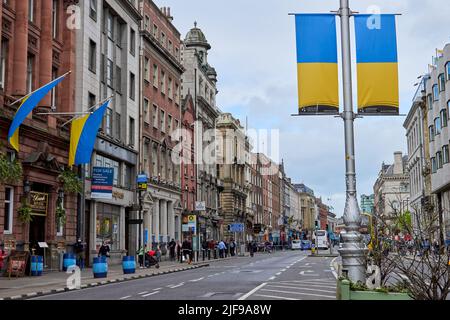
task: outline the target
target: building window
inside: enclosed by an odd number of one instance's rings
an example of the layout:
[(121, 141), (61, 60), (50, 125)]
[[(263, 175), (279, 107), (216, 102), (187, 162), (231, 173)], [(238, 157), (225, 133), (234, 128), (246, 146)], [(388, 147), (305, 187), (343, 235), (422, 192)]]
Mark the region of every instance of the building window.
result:
[(169, 39), (168, 44), (168, 49), (171, 55), (172, 54), (173, 56), (173, 45), (171, 41)]
[(175, 90), (174, 94), (175, 98), (174, 101), (175, 99), (175, 103), (179, 105), (179, 85), (177, 84), (175, 84)]
[(428, 105), (428, 109), (431, 110), (432, 110), (433, 106), (433, 104), (432, 95), (430, 94), (428, 94), (427, 99)]
[(166, 46), (166, 37), (164, 33), (162, 31), (161, 33), (161, 43), (165, 49)]
[(89, 108), (93, 107), (96, 103), (96, 96), (90, 92), (88, 92), (88, 108)]
[(97, 0), (90, 0), (89, 16), (95, 21), (97, 21)]
[(144, 60), (144, 80), (147, 80), (145, 81), (150, 82), (150, 62), (149, 58), (145, 57)]
[(153, 126), (154, 128), (158, 128), (158, 109), (156, 105), (153, 105)]
[(447, 127), (448, 124), (447, 109), (442, 109), (440, 113), (440, 115), (441, 123), (442, 127)]
[(165, 132), (165, 113), (162, 109), (160, 112), (160, 128), (162, 132)]
[(436, 153), (436, 157), (437, 167), (438, 169), (442, 168), (443, 164), (442, 154), (441, 151), (439, 151)]
[(172, 94), (172, 90), (173, 82), (171, 78), (169, 76), (168, 83), (168, 89), (167, 87), (168, 93), (168, 98), (172, 100), (173, 98)]
[(130, 99), (135, 100), (135, 76), (131, 71), (130, 74)]
[(120, 95), (122, 92), (122, 83), (121, 76), (122, 72), (120, 67), (118, 66), (116, 66), (116, 90)]
[[(51, 92), (51, 107), (55, 109), (56, 109), (57, 101), (57, 87), (54, 87)], [(57, 77), (58, 71), (56, 68), (52, 68), (52, 80), (55, 80)]]
[(153, 26), (153, 36), (156, 40), (158, 37), (158, 27), (155, 23)]
[(144, 28), (145, 30), (149, 30), (150, 24), (150, 19), (148, 15), (145, 15)]
[(4, 206), (5, 204), (4, 219), (4, 233), (7, 234), (11, 234), (13, 230), (13, 216), (14, 210), (13, 212), (14, 200), (14, 189), (10, 187), (5, 187), (5, 199)]
[(446, 75), (446, 79), (447, 81), (450, 80), (450, 62), (447, 62), (445, 66)]
[(116, 112), (115, 121), (115, 137), (120, 140), (121, 138), (121, 116), (120, 114)]
[(146, 98), (144, 98), (143, 108), (144, 116), (144, 122), (149, 125), (150, 123), (150, 115), (149, 104), (149, 100)]
[(153, 66), (153, 86), (157, 88), (158, 88), (158, 67), (155, 63)]
[(435, 84), (435, 86), (434, 84), (432, 88), (433, 90), (433, 99), (434, 101), (438, 101), (439, 99), (439, 89), (437, 84)]
[(31, 93), (33, 90), (33, 86), (34, 78), (33, 80), (34, 62), (34, 56), (32, 55), (28, 55), (27, 62), (27, 89), (28, 93)]
[(5, 89), (6, 85), (6, 67), (8, 56), (8, 40), (2, 38), (1, 45), (1, 55), (0, 60), (1, 58), (0, 65), (0, 87)]
[(111, 250), (116, 251), (121, 249), (120, 246), (120, 206), (110, 205), (109, 204), (97, 203), (97, 215), (96, 219), (97, 233), (96, 231), (97, 236), (96, 243), (99, 245), (105, 241), (109, 243)]
[(435, 135), (437, 135), (441, 133), (441, 122), (440, 117), (436, 117), (434, 121)]
[(438, 77), (439, 91), (440, 92), (445, 91), (445, 76), (444, 74), (440, 74)]
[(449, 163), (449, 145), (444, 145), (442, 148), (442, 153), (443, 163), (445, 164)]
[(96, 54), (97, 56), (96, 44), (94, 41), (90, 39), (89, 44), (89, 58), (88, 67), (91, 72), (96, 73)]
[(57, 38), (58, 32), (59, 19), (58, 18), (58, 5), (59, 1), (57, 0), (53, 0), (52, 7), (52, 32), (53, 38)]
[(130, 146), (134, 146), (135, 142), (135, 122), (134, 118), (130, 117), (129, 120), (129, 144)]
[(168, 115), (167, 124), (168, 131), (169, 135), (171, 133), (172, 125), (172, 116), (170, 115)]
[(136, 32), (131, 27), (130, 30), (130, 51), (131, 55), (135, 56), (136, 42)]
[(160, 87), (161, 93), (165, 94), (165, 72), (163, 71), (161, 71), (161, 83), (160, 81), (161, 89)]
[(29, 9), (28, 12), (28, 17), (29, 21), (34, 23), (35, 19), (35, 11), (34, 0), (28, 0)]
[(105, 127), (105, 131), (107, 135), (112, 136), (112, 129), (113, 115), (113, 111), (109, 108), (108, 107), (106, 112)]
[(113, 88), (113, 81), (114, 69), (113, 71), (114, 66), (113, 61), (109, 59), (107, 59), (106, 72), (107, 81), (107, 85), (112, 88)]
[(110, 40), (114, 41), (114, 21), (113, 17), (110, 12), (105, 12), (106, 16), (106, 31), (107, 35), (110, 39)]
[(433, 157), (431, 159), (431, 167), (432, 173), (436, 173), (437, 169), (436, 164), (436, 159), (437, 158)]
[(429, 138), (430, 142), (433, 141), (434, 141), (435, 132), (434, 130), (434, 126), (432, 125), (430, 126), (429, 127)]

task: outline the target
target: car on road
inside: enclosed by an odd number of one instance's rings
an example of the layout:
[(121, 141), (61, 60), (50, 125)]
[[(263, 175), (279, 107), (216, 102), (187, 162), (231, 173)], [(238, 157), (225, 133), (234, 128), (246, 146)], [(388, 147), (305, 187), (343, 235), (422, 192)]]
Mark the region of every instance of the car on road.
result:
[(291, 250), (298, 250), (302, 249), (301, 245), (301, 241), (299, 240), (292, 240), (291, 246)]
[(309, 240), (302, 240), (301, 243), (301, 250), (311, 250), (311, 241)]

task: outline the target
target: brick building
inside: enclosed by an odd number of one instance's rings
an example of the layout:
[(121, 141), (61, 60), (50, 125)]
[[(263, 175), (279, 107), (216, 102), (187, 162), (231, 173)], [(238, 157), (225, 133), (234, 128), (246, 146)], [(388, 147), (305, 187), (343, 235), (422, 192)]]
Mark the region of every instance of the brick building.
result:
[[(35, 1), (9, 0), (0, 2), (1, 51), (0, 90), (0, 152), (6, 154), (9, 159), (17, 158), (23, 168), (23, 176), (13, 183), (0, 184), (0, 246), (7, 249), (28, 250), (32, 247), (37, 249), (36, 254), (43, 255), (43, 250), (37, 247), (37, 242), (47, 242), (49, 247), (46, 251), (46, 266), (58, 269), (59, 250), (63, 250), (75, 242), (77, 230), (77, 198), (72, 194), (64, 193), (58, 177), (63, 167), (67, 166), (69, 149), (69, 133), (67, 128), (60, 128), (64, 120), (54, 116), (38, 115), (39, 112), (48, 112), (52, 109), (61, 112), (74, 111), (74, 74), (69, 75), (49, 94), (43, 99), (39, 105), (20, 127), (19, 135), (20, 149), (19, 153), (12, 149), (7, 141), (8, 129), (19, 104), (10, 105), (16, 100), (46, 84), (70, 70), (75, 70), (75, 32), (66, 27), (67, 9), (74, 1), (55, 1), (49, 0)], [(21, 223), (18, 213), (21, 203), (27, 197), (33, 209), (33, 220), (28, 223)], [(66, 224), (56, 219), (56, 205), (61, 200), (66, 211)]]

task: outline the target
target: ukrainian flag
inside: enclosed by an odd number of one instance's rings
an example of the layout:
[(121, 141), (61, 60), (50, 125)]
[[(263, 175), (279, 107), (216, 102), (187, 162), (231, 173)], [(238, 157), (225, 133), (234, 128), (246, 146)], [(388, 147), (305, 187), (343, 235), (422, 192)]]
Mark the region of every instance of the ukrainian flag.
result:
[(109, 104), (110, 100), (109, 100), (91, 114), (77, 119), (72, 122), (70, 142), (69, 161), (69, 166), (90, 163), (91, 157), (99, 128), (106, 110)]
[(355, 16), (355, 26), (358, 84), (358, 112), (363, 113), (399, 113), (398, 64), (396, 32), (395, 15), (388, 14), (376, 15), (361, 14)]
[(21, 104), (16, 112), (8, 133), (8, 140), (11, 146), (19, 153), (19, 128), (22, 123), (45, 96), (57, 85), (64, 79), (67, 73), (59, 78), (54, 80), (46, 85), (37, 90), (29, 95), (23, 98)]
[(338, 75), (337, 52), (336, 19), (334, 14), (296, 14), (296, 36), (297, 48), (298, 80), (299, 112), (308, 112), (315, 113), (326, 112), (339, 113)]

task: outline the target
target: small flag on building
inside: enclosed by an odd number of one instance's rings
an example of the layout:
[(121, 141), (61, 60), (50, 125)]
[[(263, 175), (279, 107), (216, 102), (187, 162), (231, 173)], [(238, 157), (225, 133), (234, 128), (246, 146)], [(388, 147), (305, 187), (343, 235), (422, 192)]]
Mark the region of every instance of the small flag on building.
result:
[(72, 124), (70, 141), (69, 162), (69, 166), (85, 164), (90, 162), (92, 153), (97, 136), (98, 130), (102, 122), (103, 117), (110, 102), (109, 100), (91, 114), (80, 118), (73, 121)]
[(355, 15), (355, 27), (358, 83), (358, 113), (399, 113), (398, 61), (396, 31), (395, 15), (389, 14), (376, 15), (380, 20), (378, 24), (374, 25), (370, 23), (373, 19), (373, 15), (365, 14)]
[(56, 79), (42, 87), (24, 97), (17, 101), (21, 101), (21, 104), (16, 112), (9, 130), (8, 137), (8, 141), (13, 148), (19, 153), (19, 127), (28, 116), (33, 110), (47, 94), (63, 80), (69, 73), (67, 73), (62, 76)]
[(339, 113), (339, 108), (338, 67), (337, 60), (337, 50), (336, 19), (334, 14), (296, 14), (296, 31), (298, 82), (299, 113)]

